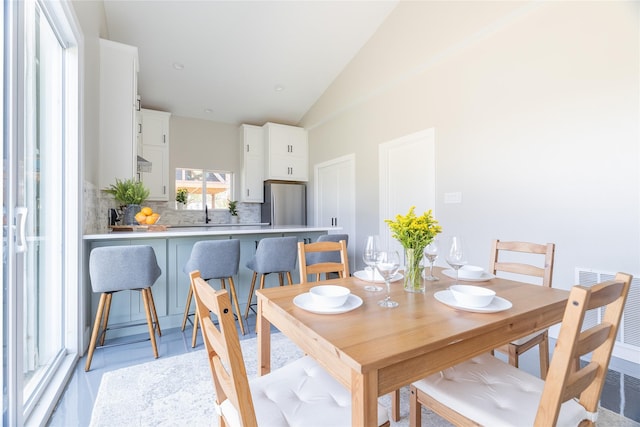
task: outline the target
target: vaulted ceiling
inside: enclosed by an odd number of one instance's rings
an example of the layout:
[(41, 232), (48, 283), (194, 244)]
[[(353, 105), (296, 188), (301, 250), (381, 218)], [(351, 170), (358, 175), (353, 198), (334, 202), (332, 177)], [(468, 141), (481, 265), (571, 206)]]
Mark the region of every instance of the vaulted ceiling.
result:
[(296, 124), (374, 33), (397, 4), (397, 0), (372, 1), (233, 1), (104, 0), (109, 39), (139, 48), (139, 68), (138, 83), (143, 107), (168, 111), (175, 115), (229, 123), (248, 123), (260, 125), (268, 121)]

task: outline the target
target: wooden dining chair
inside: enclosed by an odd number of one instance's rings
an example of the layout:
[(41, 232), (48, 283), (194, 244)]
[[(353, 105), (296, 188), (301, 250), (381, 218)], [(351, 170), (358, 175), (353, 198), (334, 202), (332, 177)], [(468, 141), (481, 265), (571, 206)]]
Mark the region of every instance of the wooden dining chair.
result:
[[(307, 283), (309, 275), (316, 275), (316, 281), (320, 281), (320, 275), (323, 274), (336, 273), (342, 278), (349, 276), (349, 270), (347, 248), (346, 240), (342, 240), (338, 242), (326, 241), (320, 241), (306, 244), (303, 242), (298, 242), (298, 258), (300, 277), (300, 283)], [(325, 253), (335, 253), (339, 253), (339, 262), (323, 260), (312, 264), (307, 264), (307, 255)]]
[[(237, 330), (235, 327), (230, 298), (226, 290), (215, 290), (198, 276), (194, 280), (194, 292), (203, 338), (215, 389), (215, 402), (219, 425), (251, 427), (261, 425), (281, 426), (290, 425), (350, 426), (351, 422), (351, 394), (308, 355), (265, 375), (248, 380)], [(378, 404), (378, 424), (388, 426), (389, 422), (386, 409)], [(217, 316), (218, 327), (211, 321), (210, 312)]]
[[(553, 357), (546, 381), (508, 364), (489, 354), (482, 355), (413, 383), (410, 388), (410, 426), (420, 426), (422, 404), (456, 425), (492, 426), (501, 425), (548, 427), (553, 426), (595, 426), (599, 401), (632, 277), (628, 274), (618, 273), (613, 280), (603, 282), (592, 287), (575, 286), (571, 289)], [(601, 315), (600, 322), (588, 328), (584, 326), (585, 312), (598, 308)], [(591, 359), (581, 368), (575, 362), (592, 351)]]
[[(552, 281), (555, 247), (554, 243), (540, 244), (525, 242), (503, 242), (499, 240), (493, 240), (489, 266), (490, 272), (495, 275), (499, 273), (508, 273), (536, 278), (541, 281), (541, 286), (552, 287)], [(540, 377), (545, 380), (549, 364), (548, 330), (544, 329), (525, 336), (496, 349), (508, 355), (510, 364), (515, 367), (519, 367), (519, 356), (530, 349), (538, 345), (539, 349)], [(544, 257), (544, 261), (536, 265), (524, 260), (504, 259), (514, 253), (533, 255), (539, 258)]]

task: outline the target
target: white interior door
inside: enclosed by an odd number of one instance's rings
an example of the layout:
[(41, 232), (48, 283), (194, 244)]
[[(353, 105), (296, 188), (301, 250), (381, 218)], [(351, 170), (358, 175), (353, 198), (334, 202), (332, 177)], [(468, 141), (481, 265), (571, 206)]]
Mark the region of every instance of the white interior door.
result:
[(343, 229), (335, 233), (345, 233), (349, 235), (348, 254), (351, 261), (349, 266), (352, 271), (355, 267), (355, 249), (356, 245), (355, 224), (355, 156), (351, 154), (316, 165), (314, 169), (315, 179), (315, 204), (316, 208), (315, 217), (317, 226), (336, 226)]
[(399, 214), (405, 215), (409, 210), (411, 206), (415, 206), (417, 216), (430, 209), (434, 211), (435, 217), (435, 130), (431, 128), (384, 143), (379, 145), (380, 201), (380, 237), (382, 246), (392, 250), (396, 250), (402, 254), (403, 248), (392, 236), (384, 219), (392, 219)]

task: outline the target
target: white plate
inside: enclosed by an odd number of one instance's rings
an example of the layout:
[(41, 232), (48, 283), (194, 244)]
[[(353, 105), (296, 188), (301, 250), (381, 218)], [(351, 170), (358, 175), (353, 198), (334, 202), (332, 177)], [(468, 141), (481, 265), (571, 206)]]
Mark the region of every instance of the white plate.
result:
[(496, 296), (494, 298), (490, 304), (484, 307), (468, 307), (459, 304), (453, 295), (449, 290), (435, 292), (434, 297), (440, 302), (454, 308), (465, 311), (481, 313), (494, 313), (510, 309), (512, 306), (511, 302), (503, 298)]
[(307, 311), (318, 314), (338, 314), (347, 312), (355, 309), (359, 307), (363, 304), (363, 300), (359, 297), (351, 293), (343, 306), (330, 308), (318, 307), (313, 304), (312, 296), (308, 293), (304, 293), (294, 297), (293, 302), (296, 306)]
[[(366, 270), (360, 270), (362, 271), (357, 271), (352, 274), (359, 279), (364, 281), (371, 282), (372, 275), (370, 271)], [(397, 273), (392, 277), (391, 282), (394, 282), (403, 279), (403, 274)], [(380, 276), (376, 274), (374, 282), (377, 283), (384, 283), (384, 279)]]
[[(495, 278), (495, 276), (486, 272), (483, 272), (481, 276), (478, 278), (464, 277), (462, 274), (459, 278), (460, 281), (479, 282), (487, 281), (491, 279)], [(447, 269), (447, 270), (442, 271), (443, 274), (451, 278), (456, 279), (456, 274), (455, 270), (451, 269)]]

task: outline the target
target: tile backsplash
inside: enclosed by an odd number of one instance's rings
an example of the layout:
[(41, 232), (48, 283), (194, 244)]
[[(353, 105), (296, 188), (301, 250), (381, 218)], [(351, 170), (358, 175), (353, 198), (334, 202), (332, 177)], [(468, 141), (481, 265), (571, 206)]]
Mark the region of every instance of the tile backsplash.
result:
[[(84, 211), (84, 234), (97, 234), (109, 232), (108, 215), (109, 208), (119, 208), (111, 196), (103, 192), (90, 182), (85, 181), (83, 193)], [(146, 201), (143, 206), (148, 206), (161, 215), (158, 224), (178, 225), (201, 224), (205, 223), (203, 210), (177, 210), (174, 202)], [(261, 219), (261, 205), (257, 203), (238, 203), (238, 211), (239, 223), (259, 223)], [(230, 215), (227, 209), (215, 209), (209, 211), (210, 224), (223, 224), (230, 223)]]

